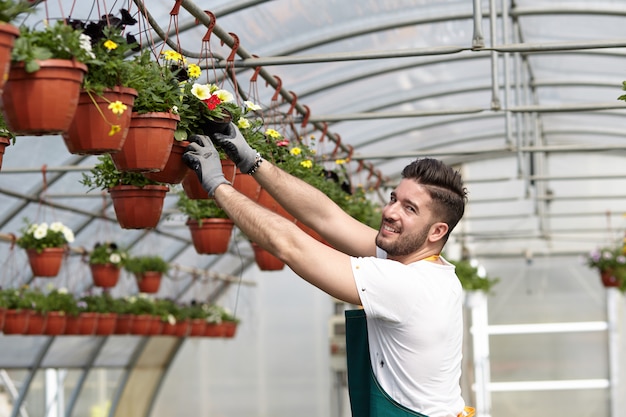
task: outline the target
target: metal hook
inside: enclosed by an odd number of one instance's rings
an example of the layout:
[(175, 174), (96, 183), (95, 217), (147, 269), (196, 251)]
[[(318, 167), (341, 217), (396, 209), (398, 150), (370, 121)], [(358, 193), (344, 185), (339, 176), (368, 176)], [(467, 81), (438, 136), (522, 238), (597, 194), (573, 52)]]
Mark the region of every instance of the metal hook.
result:
[(341, 142), (341, 138), (339, 134), (335, 134), (336, 138), (336, 145), (331, 155), (332, 158), (335, 158), (336, 154), (339, 149)]
[(309, 106), (305, 105), (303, 107), (305, 108), (306, 112), (303, 118), (301, 125), (302, 128), (305, 128), (308, 123), (310, 116), (311, 112)]
[[(271, 101), (277, 101), (279, 95), (282, 88), (282, 82), (281, 78), (275, 75), (273, 77), (275, 78), (277, 82), (277, 86), (275, 88), (275, 92), (273, 96), (272, 97)], [(270, 83), (269, 82), (265, 84), (267, 85)]]
[[(216, 18), (214, 14), (210, 11), (205, 9), (205, 13), (210, 17), (210, 22), (208, 26), (207, 27), (207, 31), (203, 38), (203, 42), (208, 42), (210, 39), (210, 37), (214, 28), (216, 24)], [(198, 21), (196, 18), (196, 23), (197, 25)]]
[[(240, 45), (240, 41), (238, 36), (234, 33), (229, 31), (229, 35), (233, 38), (233, 46), (232, 44), (231, 52), (227, 59), (227, 62), (231, 63), (234, 61), (237, 50)], [(222, 40), (221, 43), (222, 47), (224, 44), (224, 40)]]
[[(250, 79), (250, 83), (257, 82), (257, 80), (258, 76), (262, 68), (261, 66), (256, 66), (255, 69), (253, 76)], [(258, 58), (258, 55), (250, 55), (254, 58)]]
[(296, 93), (290, 90), (289, 93), (291, 94), (292, 98), (291, 106), (287, 112), (287, 115), (292, 115), (293, 111), (297, 104), (297, 97)]
[(179, 12), (182, 2), (182, 0), (176, 0), (174, 6), (170, 12), (170, 15), (172, 16), (176, 16), (180, 13)]

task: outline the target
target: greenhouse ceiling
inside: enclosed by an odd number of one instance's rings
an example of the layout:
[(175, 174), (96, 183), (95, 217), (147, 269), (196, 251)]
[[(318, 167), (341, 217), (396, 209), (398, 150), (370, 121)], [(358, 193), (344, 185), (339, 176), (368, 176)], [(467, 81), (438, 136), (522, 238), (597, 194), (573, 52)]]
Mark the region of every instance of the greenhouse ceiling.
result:
[[(625, 33), (626, 5), (621, 1), (492, 0), (344, 1), (331, 0), (221, 1), (204, 2), (180, 1), (64, 1), (40, 3), (36, 13), (19, 22), (31, 26), (41, 25), (44, 19), (91, 19), (126, 7), (139, 21), (139, 27), (130, 30), (142, 43), (158, 50), (175, 49), (202, 66), (210, 80), (235, 88), (245, 98), (251, 98), (272, 111), (271, 122), (289, 127), (295, 136), (316, 137), (316, 152), (332, 165), (336, 159), (346, 159), (353, 185), (367, 185), (375, 202), (385, 202), (403, 167), (414, 158), (428, 156), (442, 159), (462, 171), (470, 195), (466, 213), (448, 244), (474, 257), (518, 257), (580, 254), (623, 236), (626, 193), (624, 121), (626, 102), (618, 100), (626, 74)], [(10, 242), (23, 226), (23, 217), (35, 221), (56, 219), (71, 227), (76, 234), (75, 253), (92, 248), (95, 242), (114, 239), (140, 253), (159, 253), (178, 267), (168, 290), (182, 297), (193, 283), (204, 280), (206, 294), (215, 297), (254, 262), (248, 241), (237, 233), (225, 255), (198, 255), (194, 250), (183, 218), (175, 209), (176, 195), (171, 192), (166, 199), (162, 219), (154, 230), (120, 229), (107, 192), (89, 191), (79, 181), (96, 162), (96, 156), (70, 155), (60, 135), (21, 137), (6, 150), (0, 176), (0, 255), (5, 261), (4, 283), (25, 283), (32, 279), (27, 270), (20, 274), (26, 257)], [(85, 268), (77, 254), (74, 270)]]

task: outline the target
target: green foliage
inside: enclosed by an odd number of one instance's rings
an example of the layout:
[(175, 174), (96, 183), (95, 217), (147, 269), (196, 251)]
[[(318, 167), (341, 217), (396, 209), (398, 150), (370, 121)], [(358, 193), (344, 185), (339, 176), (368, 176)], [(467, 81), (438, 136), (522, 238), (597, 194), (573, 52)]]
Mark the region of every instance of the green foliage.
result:
[(140, 294), (136, 296), (132, 296), (122, 299), (121, 303), (122, 307), (121, 311), (122, 314), (143, 315), (157, 315), (157, 305), (155, 299), (146, 294)]
[(24, 26), (20, 27), (20, 35), (16, 40), (12, 52), (12, 62), (24, 62), (26, 71), (30, 73), (37, 71), (40, 67), (38, 60), (55, 59), (76, 59), (77, 61), (85, 63), (92, 59), (91, 47), (88, 36), (82, 34), (82, 30), (76, 30), (62, 21), (57, 21), (56, 23), (47, 25), (44, 30), (38, 31)]
[(0, 0), (0, 22), (10, 23), (14, 21), (18, 16), (24, 13), (31, 11), (36, 5), (29, 1), (25, 0)]
[(105, 88), (112, 88), (118, 86), (129, 87), (133, 67), (135, 66), (134, 62), (126, 60), (126, 56), (138, 45), (134, 43), (129, 44), (118, 28), (106, 27), (102, 31), (103, 37), (91, 43), (93, 58), (87, 61), (88, 72), (85, 77), (83, 83), (83, 88), (88, 91), (93, 92), (97, 95), (102, 95)]
[(105, 154), (98, 156), (98, 163), (91, 169), (89, 174), (83, 173), (80, 183), (88, 187), (90, 191), (98, 188), (102, 190), (107, 190), (118, 185), (131, 185), (141, 187), (148, 185), (161, 185), (163, 184), (149, 179), (142, 174), (137, 172), (123, 172), (118, 170), (109, 154)]
[(596, 268), (601, 271), (617, 269), (618, 268), (626, 268), (626, 258), (623, 247), (620, 243), (619, 245), (597, 249), (591, 251), (587, 254), (586, 263), (590, 268)]
[(211, 199), (190, 199), (183, 190), (178, 192), (178, 199), (176, 206), (183, 214), (187, 215), (189, 219), (200, 221), (207, 218), (228, 218), (226, 212), (218, 206), (215, 200)]
[[(625, 94), (618, 97), (618, 100), (621, 100), (626, 101), (626, 94)], [(622, 90), (626, 91), (626, 81), (623, 81), (622, 84)]]
[(11, 140), (14, 145), (16, 141), (16, 135), (11, 131), (6, 123), (4, 116), (2, 112), (0, 112), (0, 137), (2, 137), (7, 138)]
[(74, 233), (67, 227), (59, 222), (54, 222), (49, 225), (45, 222), (37, 224), (31, 222), (25, 218), (25, 225), (21, 230), (22, 236), (18, 238), (16, 243), (22, 248), (27, 249), (35, 249), (40, 253), (46, 248), (60, 248), (74, 241)]
[(157, 62), (151, 59), (151, 55), (149, 50), (144, 50), (141, 54), (134, 59), (131, 66), (129, 86), (137, 90), (138, 94), (133, 105), (133, 111), (142, 114), (152, 112), (171, 112), (174, 108), (178, 108), (180, 104), (181, 91), (177, 80), (173, 72), (166, 66), (162, 66)]
[(145, 256), (140, 256), (130, 257), (125, 264), (124, 267), (128, 272), (135, 274), (140, 274), (146, 272), (156, 272), (167, 273), (169, 269), (169, 264), (161, 257), (157, 255), (151, 256), (150, 254)]
[(119, 308), (117, 300), (108, 293), (104, 292), (100, 294), (88, 294), (83, 296), (79, 299), (77, 304), (80, 312), (106, 313), (117, 312)]
[(460, 281), (463, 288), (468, 291), (482, 291), (486, 293), (490, 293), (493, 286), (499, 282), (501, 278), (492, 278), (485, 276), (480, 276), (478, 272), (478, 268), (473, 266), (470, 261), (464, 260), (449, 262), (456, 267), (455, 272)]
[(120, 267), (122, 267), (128, 258), (128, 252), (113, 242), (105, 242), (99, 243), (99, 242), (95, 244), (93, 251), (89, 255), (89, 264), (111, 264)]
[(58, 289), (54, 288), (45, 296), (44, 303), (44, 312), (53, 311), (63, 312), (66, 314), (74, 316), (78, 315), (79, 310), (77, 302), (74, 296), (65, 289)]
[(30, 291), (26, 285), (17, 289), (13, 288), (9, 288), (0, 290), (0, 307), (13, 310), (32, 309), (36, 308), (30, 295)]

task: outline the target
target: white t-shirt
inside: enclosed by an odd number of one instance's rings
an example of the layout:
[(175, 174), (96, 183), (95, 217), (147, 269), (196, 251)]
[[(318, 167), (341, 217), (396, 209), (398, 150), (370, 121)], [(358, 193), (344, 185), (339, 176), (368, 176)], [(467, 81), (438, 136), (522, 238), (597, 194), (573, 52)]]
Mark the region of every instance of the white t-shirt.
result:
[(352, 258), (351, 259), (354, 277), (367, 318), (370, 358), (373, 371), (380, 385), (394, 400), (408, 408), (431, 417), (455, 417), (465, 408), (460, 388), (463, 328), (462, 306), (463, 292), (453, 266), (443, 259), (445, 265), (427, 261), (420, 261), (407, 265), (391, 260), (370, 257), (366, 258)]

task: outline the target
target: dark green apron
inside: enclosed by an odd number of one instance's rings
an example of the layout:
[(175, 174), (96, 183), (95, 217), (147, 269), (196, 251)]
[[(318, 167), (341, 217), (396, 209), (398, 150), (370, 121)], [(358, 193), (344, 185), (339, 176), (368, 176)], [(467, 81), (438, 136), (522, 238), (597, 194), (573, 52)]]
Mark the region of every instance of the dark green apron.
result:
[(404, 417), (409, 416), (428, 417), (423, 414), (411, 410), (394, 401), (380, 386), (374, 376), (371, 366), (368, 339), (366, 316), (363, 309), (345, 311), (346, 323), (346, 341), (348, 384), (351, 408), (353, 417)]

